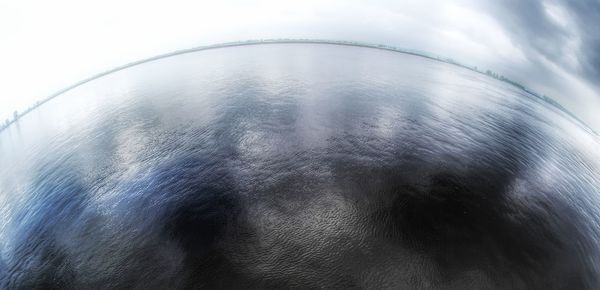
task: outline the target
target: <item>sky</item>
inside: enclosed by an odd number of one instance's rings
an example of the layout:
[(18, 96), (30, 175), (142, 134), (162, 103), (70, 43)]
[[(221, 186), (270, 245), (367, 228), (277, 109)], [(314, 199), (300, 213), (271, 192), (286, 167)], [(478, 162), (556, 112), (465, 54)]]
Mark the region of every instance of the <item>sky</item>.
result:
[(126, 1), (120, 0), (86, 1), (63, 0), (47, 1), (17, 0), (12, 1), (0, 0), (0, 121), (10, 117), (15, 110), (22, 110), (53, 93), (78, 81), (123, 64), (176, 50), (223, 42), (253, 39), (282, 38), (308, 38), (357, 41), (390, 45), (424, 51), (483, 69), (490, 69), (553, 98), (596, 131), (600, 130), (600, 0), (558, 0), (536, 1), (511, 0), (499, 1), (476, 0), (438, 1), (427, 0), (411, 1), (368, 1), (346, 0), (318, 1), (311, 0), (299, 1), (264, 0), (260, 1), (146, 1)]

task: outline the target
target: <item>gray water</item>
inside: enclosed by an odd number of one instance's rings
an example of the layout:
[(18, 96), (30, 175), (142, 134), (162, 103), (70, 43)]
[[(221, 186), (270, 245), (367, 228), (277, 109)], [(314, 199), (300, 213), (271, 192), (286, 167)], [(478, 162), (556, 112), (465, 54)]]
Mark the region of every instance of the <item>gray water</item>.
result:
[(175, 56), (121, 70), (73, 89), (34, 110), (0, 134), (0, 289), (73, 288), (332, 288), (457, 289), (598, 289), (600, 285), (599, 209), (600, 169), (600, 145), (596, 138), (561, 111), (512, 86), (467, 69), (411, 55), (366, 48), (310, 44), (273, 44), (217, 49)]

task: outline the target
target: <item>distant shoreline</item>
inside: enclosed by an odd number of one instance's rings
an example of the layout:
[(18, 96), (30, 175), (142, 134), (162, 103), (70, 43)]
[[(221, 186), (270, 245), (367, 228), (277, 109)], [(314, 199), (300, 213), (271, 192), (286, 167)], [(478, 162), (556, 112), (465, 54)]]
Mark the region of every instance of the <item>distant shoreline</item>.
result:
[(571, 117), (585, 129), (597, 136), (599, 135), (585, 123), (554, 100), (547, 96), (539, 94), (519, 83), (509, 79), (490, 70), (482, 71), (477, 68), (464, 65), (449, 58), (443, 58), (421, 51), (405, 49), (387, 45), (352, 41), (325, 40), (315, 39), (266, 39), (262, 40), (251, 40), (221, 43), (190, 48), (175, 51), (128, 63), (100, 73), (84, 79), (58, 91), (39, 101), (22, 112), (15, 111), (12, 119), (8, 119), (0, 123), (0, 133), (8, 127), (33, 110), (64, 93), (84, 84), (109, 74), (131, 67), (141, 64), (173, 56), (207, 50), (222, 48), (252, 45), (271, 44), (320, 44), (349, 46), (378, 49), (407, 54), (425, 58), (465, 68), (478, 73), (483, 74), (518, 88), (556, 108)]

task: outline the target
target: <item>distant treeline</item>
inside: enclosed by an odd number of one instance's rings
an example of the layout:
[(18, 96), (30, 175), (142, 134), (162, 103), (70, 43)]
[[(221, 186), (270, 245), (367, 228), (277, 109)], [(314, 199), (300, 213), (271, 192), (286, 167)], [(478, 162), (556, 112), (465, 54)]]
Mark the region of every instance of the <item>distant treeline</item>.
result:
[(38, 102), (22, 112), (15, 111), (12, 119), (6, 119), (0, 127), (0, 131), (5, 129), (29, 112), (59, 95), (88, 82), (111, 73), (133, 66), (144, 63), (168, 57), (177, 55), (205, 50), (248, 45), (293, 43), (304, 44), (322, 44), (352, 46), (380, 49), (418, 56), (458, 66), (479, 73), (486, 75), (516, 87), (535, 97), (544, 101), (570, 116), (582, 125), (588, 130), (596, 134), (583, 122), (553, 99), (545, 95), (539, 94), (528, 88), (522, 84), (498, 74), (490, 70), (482, 71), (475, 66), (471, 67), (460, 63), (450, 58), (442, 58), (422, 51), (405, 49), (387, 45), (366, 43), (353, 41), (323, 40), (319, 39), (291, 39), (283, 38), (281, 39), (265, 39), (231, 42), (202, 46), (180, 50), (129, 63), (98, 74), (78, 82), (59, 91)]

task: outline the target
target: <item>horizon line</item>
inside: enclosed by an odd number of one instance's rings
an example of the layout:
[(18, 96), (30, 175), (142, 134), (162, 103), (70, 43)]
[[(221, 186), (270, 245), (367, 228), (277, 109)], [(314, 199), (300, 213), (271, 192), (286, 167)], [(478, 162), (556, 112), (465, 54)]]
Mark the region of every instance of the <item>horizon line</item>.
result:
[(586, 129), (596, 136), (599, 136), (593, 129), (553, 99), (545, 95), (541, 95), (518, 82), (511, 80), (488, 69), (484, 72), (479, 70), (477, 66), (468, 66), (456, 61), (451, 58), (445, 58), (423, 51), (396, 47), (388, 45), (356, 41), (319, 39), (285, 38), (278, 39), (256, 39), (218, 43), (177, 50), (127, 63), (85, 78), (51, 94), (32, 105), (21, 113), (17, 110), (14, 112), (12, 120), (8, 119), (4, 122), (0, 122), (0, 133), (11, 125), (30, 112), (53, 99), (69, 91), (96, 79), (134, 66), (161, 59), (184, 54), (207, 50), (232, 47), (267, 44), (283, 44), (287, 43), (294, 44), (317, 44), (350, 46), (384, 50), (416, 56), (457, 66), (485, 75), (513, 86), (559, 110), (571, 117)]

